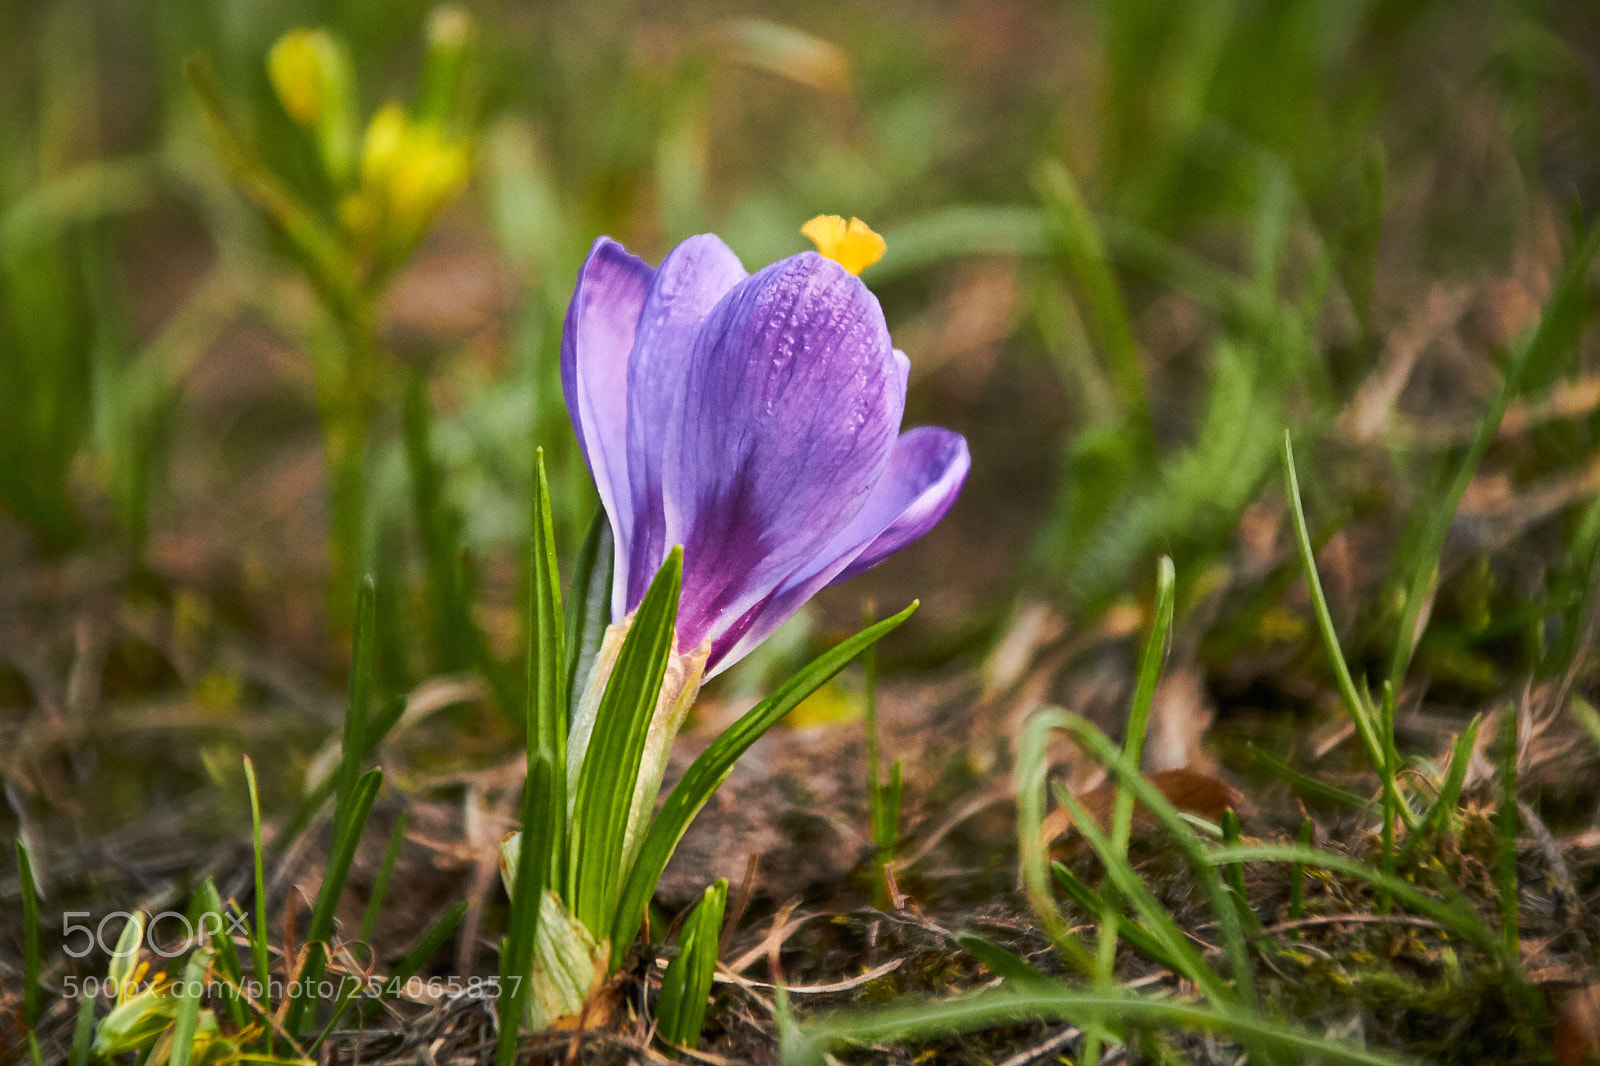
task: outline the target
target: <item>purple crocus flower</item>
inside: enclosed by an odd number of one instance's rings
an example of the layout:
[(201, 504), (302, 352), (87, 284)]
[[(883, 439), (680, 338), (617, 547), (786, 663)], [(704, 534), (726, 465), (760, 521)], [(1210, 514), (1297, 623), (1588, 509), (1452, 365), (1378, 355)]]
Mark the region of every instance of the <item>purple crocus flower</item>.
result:
[(900, 433), (910, 362), (891, 343), (879, 302), (860, 280), (837, 262), (811, 251), (794, 255), (750, 275), (717, 236), (701, 235), (682, 242), (654, 269), (609, 238), (597, 239), (581, 269), (564, 328), (562, 384), (575, 431), (610, 521), (616, 545), (613, 617), (620, 620), (635, 609), (671, 547), (683, 545), (684, 570), (676, 633), (680, 654), (706, 649), (706, 676), (726, 669), (773, 632), (821, 588), (857, 575), (929, 531), (953, 505), (971, 465), (966, 441), (951, 430), (929, 426)]

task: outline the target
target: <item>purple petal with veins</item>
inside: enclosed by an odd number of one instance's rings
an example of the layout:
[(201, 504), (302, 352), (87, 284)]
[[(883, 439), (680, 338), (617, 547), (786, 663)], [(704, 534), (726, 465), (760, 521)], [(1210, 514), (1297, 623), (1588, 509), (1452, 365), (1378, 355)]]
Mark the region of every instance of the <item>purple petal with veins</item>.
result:
[(774, 595), (717, 638), (710, 659), (713, 673), (727, 668), (757, 646), (823, 587), (841, 582), (872, 567), (933, 528), (955, 504), (970, 469), (970, 455), (964, 437), (941, 427), (920, 427), (909, 431), (896, 440), (889, 464), (860, 511), (814, 558), (784, 582)]
[(722, 297), (748, 275), (733, 252), (714, 235), (690, 237), (670, 252), (657, 270), (639, 317), (628, 375), (628, 411), (627, 450), (634, 529), (628, 571), (619, 570), (614, 588), (614, 614), (618, 617), (637, 606), (667, 551), (663, 490), (663, 463), (669, 441), (679, 438), (686, 409), (690, 362), (703, 323)]
[(684, 545), (684, 588), (679, 615), (679, 636), (688, 647), (720, 632), (773, 593), (782, 581), (816, 554), (859, 511), (885, 467), (903, 411), (903, 394), (881, 308), (857, 278), (815, 253), (802, 253), (766, 268), (732, 290), (703, 326), (691, 361), (682, 436), (667, 445), (665, 491), (668, 541)]
[(597, 238), (581, 269), (564, 325), (561, 355), (561, 375), (563, 391), (576, 437), (609, 518), (615, 542), (618, 574), (622, 573), (630, 549), (633, 521), (627, 462), (628, 378), (637, 325), (655, 271), (610, 238)]

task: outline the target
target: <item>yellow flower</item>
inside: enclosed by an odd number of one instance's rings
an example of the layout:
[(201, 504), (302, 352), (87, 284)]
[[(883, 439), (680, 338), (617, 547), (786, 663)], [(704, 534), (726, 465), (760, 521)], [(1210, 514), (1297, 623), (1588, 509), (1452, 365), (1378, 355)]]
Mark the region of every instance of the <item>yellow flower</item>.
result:
[(364, 140), (359, 189), (340, 204), (341, 222), (366, 254), (381, 252), (391, 262), (398, 261), (419, 240), (435, 216), (464, 187), (470, 172), (470, 152), (466, 143), (452, 137), (438, 125), (411, 119), (400, 106), (390, 103), (378, 111), (369, 124)]
[(837, 215), (820, 215), (807, 222), (801, 229), (802, 234), (812, 240), (821, 255), (837, 262), (852, 274), (857, 275), (878, 261), (886, 251), (886, 244), (883, 238), (858, 218), (851, 217), (848, 221)]

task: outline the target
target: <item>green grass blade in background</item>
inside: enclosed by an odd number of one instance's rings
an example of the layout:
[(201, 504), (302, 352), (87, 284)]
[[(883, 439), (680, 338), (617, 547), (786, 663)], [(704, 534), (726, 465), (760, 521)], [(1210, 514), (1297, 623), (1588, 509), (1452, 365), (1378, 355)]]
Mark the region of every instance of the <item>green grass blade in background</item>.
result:
[(191, 953), (185, 965), (179, 985), (173, 992), (177, 1002), (172, 1033), (172, 1048), (167, 1066), (188, 1066), (193, 1054), (205, 984), (212, 960), (210, 948), (199, 948)]
[(1076, 934), (1071, 930), (1053, 896), (1047, 871), (1049, 845), (1043, 838), (1048, 770), (1048, 740), (1051, 732), (1066, 725), (1069, 716), (1056, 708), (1043, 708), (1030, 717), (1018, 746), (1015, 770), (1019, 859), (1028, 900), (1045, 934), (1065, 963), (1086, 976), (1095, 973), (1094, 957)]
[[(1177, 958), (1163, 945), (1163, 941), (1138, 922), (1125, 916), (1119, 916), (1115, 933), (1136, 950), (1173, 973), (1184, 973), (1187, 964)], [(1052, 860), (1051, 869), (1056, 883), (1082, 908), (1091, 915), (1103, 915), (1108, 909), (1106, 901), (1060, 862)]]
[(1495, 826), (1499, 837), (1499, 851), (1495, 868), (1495, 880), (1500, 899), (1502, 934), (1508, 956), (1520, 960), (1519, 905), (1519, 879), (1517, 849), (1517, 839), (1519, 827), (1518, 798), (1518, 710), (1513, 706), (1503, 714), (1500, 759), (1500, 794)]
[(1260, 861), (1292, 863), (1328, 870), (1366, 883), (1378, 891), (1390, 893), (1400, 903), (1441, 924), (1459, 936), (1500, 957), (1504, 957), (1502, 940), (1470, 908), (1440, 901), (1399, 878), (1384, 874), (1367, 863), (1335, 853), (1298, 845), (1277, 845), (1265, 844), (1216, 848), (1209, 853), (1208, 861), (1215, 864)]
[(466, 668), (473, 659), (471, 635), (476, 627), (470, 613), (472, 591), (464, 579), (459, 535), (460, 517), (445, 499), (442, 473), (432, 455), (432, 419), (426, 379), (420, 370), (412, 372), (407, 381), (402, 409), (403, 442), (410, 485), (413, 513), (425, 567), (432, 637), (439, 670), (456, 671)]
[[(367, 726), (375, 661), (376, 585), (370, 576), (362, 581), (357, 601), (346, 712), (344, 720), (340, 763), (336, 772), (337, 810), (346, 810), (361, 773), (360, 767), (367, 749)], [(339, 846), (336, 836), (333, 847)]]
[(1310, 594), (1319, 631), (1334, 671), (1339, 691), (1372, 767), (1378, 775), (1386, 796), (1386, 809), (1400, 814), (1412, 829), (1419, 823), (1415, 813), (1398, 793), (1397, 783), (1369, 700), (1356, 686), (1343, 653), (1322, 588), (1302, 505), (1290, 433), (1284, 431), (1282, 457), (1286, 488), (1300, 560)]
[(1128, 309), (1098, 229), (1071, 170), (1057, 161), (1048, 161), (1037, 170), (1034, 181), (1044, 202), (1052, 242), (1063, 263), (1063, 273), (1076, 280), (1112, 380), (1117, 387), (1122, 414), (1134, 428), (1144, 448), (1154, 446), (1154, 430), (1139, 357), (1138, 345)]
[(942, 209), (884, 233), (887, 250), (882, 260), (874, 266), (870, 278), (875, 285), (895, 280), (941, 262), (974, 255), (1044, 255), (1050, 248), (1046, 219), (1038, 207), (1006, 205), (968, 205)]
[(621, 892), (611, 936), (613, 966), (618, 965), (642, 926), (645, 909), (672, 854), (692, 820), (728, 776), (739, 757), (785, 715), (845, 668), (856, 656), (900, 626), (920, 605), (915, 601), (901, 611), (855, 634), (813, 660), (719, 735), (691, 765), (657, 813)]
[(243, 1029), (249, 1021), (245, 1005), (235, 990), (243, 981), (243, 972), (234, 942), (227, 932), (228, 923), (220, 896), (212, 878), (206, 877), (196, 891), (190, 910), (190, 917), (199, 936), (210, 930), (210, 936), (201, 943), (212, 952), (214, 963), (230, 986), (220, 994), (230, 1019), (237, 1028)]
[(1370, 811), (1374, 809), (1372, 801), (1347, 790), (1320, 780), (1297, 769), (1288, 763), (1252, 746), (1250, 750), (1250, 763), (1253, 768), (1259, 768), (1284, 781), (1297, 794), (1323, 800), (1354, 811)]
[[(1127, 785), (1168, 833), (1193, 870), (1211, 904), (1213, 915), (1223, 934), (1223, 951), (1229, 962), (1234, 988), (1226, 994), (1253, 1004), (1256, 994), (1250, 959), (1240, 918), (1225, 884), (1207, 859), (1210, 852), (1168, 799), (1092, 724), (1075, 715), (1065, 715), (1062, 726), (1076, 743), (1114, 772), (1119, 783)], [(1119, 861), (1095, 825), (1079, 823), (1079, 829), (1096, 848), (1109, 870), (1117, 868), (1124, 872), (1118, 887), (1126, 894), (1132, 889), (1148, 902), (1145, 910), (1140, 911), (1155, 934), (1156, 922), (1164, 918), (1170, 921), (1124, 858)], [(1186, 938), (1182, 943), (1172, 942), (1164, 945), (1180, 958), (1185, 956)], [(1223, 993), (1213, 991), (1213, 998)]]
[(1055, 988), (1056, 982), (1022, 958), (979, 935), (969, 932), (957, 932), (956, 939), (958, 944), (996, 976), (1001, 977), (1015, 985), (1031, 985)]
[(383, 780), (383, 770), (374, 767), (360, 777), (347, 805), (342, 803), (336, 812), (332, 846), (306, 933), (309, 951), (300, 979), (300, 995), (292, 999), (283, 1026), (292, 1035), (303, 1033), (300, 1025), (307, 1009), (315, 1000), (310, 990), (321, 980), (328, 962), (328, 946), (334, 931), (334, 918), (362, 833)]
[[(427, 930), (414, 948), (390, 972), (378, 1000), (384, 1002), (395, 999), (409, 982), (428, 962), (453, 933), (467, 912), (469, 901), (462, 898), (445, 911)], [(364, 1021), (370, 1018), (378, 1005), (370, 1000), (363, 1005), (359, 1015)]]
[(1476, 742), (1482, 720), (1481, 716), (1475, 716), (1464, 731), (1456, 739), (1452, 747), (1450, 766), (1438, 795), (1419, 828), (1409, 833), (1396, 860), (1397, 865), (1402, 864), (1412, 851), (1425, 837), (1447, 831), (1451, 825), (1451, 818), (1457, 811), (1459, 800)]
[(37, 1063), (40, 1057), (36, 1039), (36, 1029), (41, 1015), (40, 982), (41, 961), (40, 950), (40, 926), (38, 890), (29, 847), (19, 834), (15, 842), (19, 882), (23, 907), (24, 969), (23, 1007), (22, 1018), (33, 1060)]
[(839, 1012), (814, 1019), (783, 1042), (782, 1061), (786, 1066), (824, 1066), (829, 1049), (845, 1043), (871, 1046), (893, 1041), (945, 1038), (952, 1034), (1045, 1020), (1085, 1025), (1098, 1018), (1114, 1019), (1129, 1026), (1171, 1028), (1218, 1035), (1266, 1052), (1280, 1054), (1293, 1060), (1336, 1066), (1399, 1066), (1408, 1060), (1361, 1048), (1241, 1011), (1115, 992), (1083, 991), (1062, 986), (1052, 989), (998, 990), (941, 1002), (912, 1001), (881, 1008)]
[[(257, 991), (257, 1001), (264, 1012), (270, 1016), (273, 1011), (270, 983), (270, 961), (267, 912), (268, 902), (264, 872), (261, 814), (257, 784), (253, 762), (247, 754), (243, 759), (251, 814), (253, 865), (253, 910), (254, 920), (250, 935), (253, 978)], [(273, 1032), (269, 1026), (265, 1034), (267, 1054), (272, 1054)]]
[(94, 1034), (96, 998), (88, 996), (80, 996), (75, 1019), (72, 1042), (67, 1060), (68, 1066), (87, 1066)]
[(1435, 580), (1440, 556), (1448, 531), (1467, 489), (1497, 433), (1510, 403), (1521, 395), (1528, 380), (1544, 382), (1577, 341), (1578, 332), (1588, 313), (1588, 269), (1600, 245), (1600, 222), (1591, 227), (1569, 255), (1532, 338), (1517, 351), (1507, 369), (1500, 389), (1484, 416), (1443, 497), (1427, 509), (1421, 535), (1410, 554), (1398, 562), (1404, 598), (1400, 624), (1391, 656), (1387, 679), (1400, 692), (1421, 629), (1424, 607), (1430, 600), (1429, 590)]

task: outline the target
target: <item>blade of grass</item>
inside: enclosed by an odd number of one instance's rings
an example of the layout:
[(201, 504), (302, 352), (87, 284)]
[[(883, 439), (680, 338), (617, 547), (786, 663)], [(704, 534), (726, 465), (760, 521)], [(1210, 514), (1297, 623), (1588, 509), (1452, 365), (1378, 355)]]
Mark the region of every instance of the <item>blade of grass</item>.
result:
[[(410, 812), (403, 811), (397, 819), (385, 848), (364, 914), (358, 938), (372, 953), (371, 940), (386, 896), (388, 885), (400, 852)], [(345, 981), (352, 975), (342, 975), (340, 981), (340, 992), (329, 1020), (319, 1035), (307, 1049), (307, 1055), (314, 1055), (331, 1034), (336, 1030), (356, 996), (364, 986), (364, 981), (357, 979), (346, 985)], [(378, 960), (374, 956), (371, 961), (374, 966)]]
[(202, 880), (195, 894), (191, 909), (192, 920), (195, 927), (202, 935), (209, 926), (211, 930), (209, 941), (215, 962), (229, 983), (220, 995), (230, 1020), (240, 1030), (248, 1024), (248, 1014), (244, 1000), (233, 990), (239, 987), (243, 979), (242, 967), (232, 938), (226, 934), (227, 922), (221, 899), (213, 879), (209, 876)]
[(1452, 749), (1450, 768), (1438, 796), (1424, 818), (1420, 827), (1409, 834), (1396, 859), (1397, 866), (1403, 863), (1417, 845), (1426, 837), (1443, 831), (1451, 814), (1456, 810), (1481, 723), (1481, 716), (1475, 716), (1465, 731), (1457, 737)]
[(1374, 807), (1372, 802), (1337, 786), (1329, 784), (1302, 772), (1289, 764), (1252, 745), (1249, 750), (1253, 766), (1264, 769), (1284, 781), (1298, 794), (1328, 801), (1357, 811), (1371, 811)]
[(40, 996), (40, 927), (38, 890), (29, 848), (20, 833), (14, 841), (23, 908), (24, 963), (23, 1022), (27, 1033), (31, 1056), (36, 1066), (41, 1060), (35, 1034), (41, 1013)]
[(1588, 266), (1600, 247), (1600, 222), (1585, 234), (1567, 260), (1532, 338), (1511, 360), (1500, 389), (1483, 418), (1444, 497), (1429, 508), (1418, 544), (1402, 565), (1410, 570), (1405, 578), (1402, 617), (1390, 661), (1387, 680), (1398, 690), (1402, 685), (1419, 635), (1419, 625), (1447, 534), (1467, 488), (1499, 430), (1506, 411), (1523, 390), (1526, 379), (1543, 377), (1539, 372), (1552, 365), (1577, 341), (1577, 327), (1586, 313)]
[(596, 513), (578, 554), (565, 604), (566, 691), (569, 701), (566, 712), (569, 722), (573, 704), (580, 696), (609, 624), (614, 562), (614, 544), (607, 516), (602, 508)]
[(1500, 938), (1467, 907), (1450, 905), (1431, 896), (1405, 881), (1382, 873), (1366, 863), (1338, 854), (1298, 845), (1262, 844), (1218, 848), (1209, 853), (1209, 861), (1216, 864), (1259, 861), (1296, 863), (1327, 870), (1365, 882), (1375, 890), (1387, 891), (1400, 903), (1446, 927), (1462, 938), (1478, 945), (1500, 958), (1505, 958), (1504, 946)]
[(380, 861), (379, 871), (373, 885), (358, 936), (360, 941), (370, 945), (391, 878), (402, 847), (409, 821), (409, 811), (402, 811), (396, 821)]
[(957, 943), (992, 973), (1018, 986), (1033, 987), (1056, 987), (1056, 982), (1020, 957), (979, 935), (969, 932), (960, 932), (955, 935)]
[(645, 837), (622, 892), (611, 932), (612, 966), (618, 965), (639, 931), (647, 905), (672, 854), (692, 820), (728, 776), (739, 757), (785, 715), (845, 668), (855, 657), (901, 625), (919, 606), (915, 601), (900, 612), (848, 638), (813, 660), (724, 731), (691, 765), (658, 812)]
[(1017, 792), (1017, 815), (1019, 858), (1027, 897), (1043, 931), (1065, 964), (1087, 976), (1095, 974), (1095, 959), (1080, 938), (1072, 932), (1053, 896), (1047, 874), (1048, 854), (1043, 832), (1048, 771), (1048, 741), (1050, 732), (1065, 725), (1067, 716), (1058, 709), (1044, 708), (1029, 719), (1018, 747), (1014, 776)]
[(1161, 903), (1152, 894), (1125, 858), (1117, 856), (1109, 841), (1076, 798), (1061, 789), (1057, 796), (1070, 812), (1085, 840), (1100, 858), (1109, 882), (1117, 887), (1121, 895), (1142, 919), (1167, 960), (1177, 964), (1176, 974), (1190, 981), (1214, 1004), (1235, 1004), (1239, 998), (1223, 978), (1205, 959)]
[(1049, 1019), (1082, 1024), (1095, 1017), (1114, 1018), (1131, 1027), (1168, 1027), (1227, 1036), (1251, 1047), (1282, 1054), (1296, 1061), (1313, 1061), (1332, 1066), (1394, 1066), (1409, 1061), (1333, 1040), (1235, 1009), (1145, 997), (1123, 992), (1082, 991), (1061, 986), (1050, 990), (1025, 988), (992, 991), (938, 1003), (919, 1000), (868, 1010), (843, 1011), (813, 1020), (803, 1031), (786, 1032), (781, 1051), (785, 1066), (823, 1066), (829, 1048), (846, 1041), (864, 1045), (926, 1037), (945, 1037), (953, 1033)]
[(1507, 954), (1514, 959), (1520, 959), (1519, 908), (1519, 879), (1517, 865), (1517, 837), (1519, 829), (1519, 818), (1517, 806), (1518, 783), (1518, 713), (1513, 706), (1504, 715), (1501, 743), (1501, 794), (1497, 819), (1499, 850), (1495, 873), (1496, 886), (1500, 897), (1502, 933)]
[[(1240, 919), (1247, 935), (1258, 934), (1262, 928), (1260, 920), (1249, 904), (1247, 888), (1244, 878), (1243, 866), (1239, 863), (1230, 863), (1224, 869), (1227, 883), (1233, 896)], [(1239, 846), (1242, 842), (1242, 832), (1238, 817), (1233, 808), (1226, 808), (1222, 814), (1221, 827), (1224, 846)]]
[[(1173, 617), (1175, 594), (1175, 568), (1170, 556), (1163, 556), (1158, 563), (1157, 587), (1152, 627), (1141, 655), (1123, 748), (1124, 756), (1136, 766), (1140, 763), (1155, 691), (1166, 652)], [(1122, 854), (1126, 855), (1135, 800), (1132, 791), (1118, 783), (1113, 812), (1111, 841)]]
[(878, 285), (950, 259), (983, 254), (1014, 255), (1043, 255), (1052, 247), (1043, 210), (1029, 206), (991, 205), (961, 205), (934, 212), (905, 224), (884, 234), (888, 251), (874, 269), (873, 280)]
[[(1182, 973), (1182, 966), (1154, 935), (1136, 920), (1121, 916), (1117, 925), (1117, 935), (1138, 951), (1173, 973)], [(1105, 900), (1060, 862), (1052, 862), (1052, 872), (1056, 881), (1080, 907), (1092, 915), (1105, 913), (1107, 906)]]
[(1386, 813), (1398, 811), (1411, 829), (1417, 825), (1416, 813), (1398, 797), (1394, 775), (1389, 772), (1377, 724), (1373, 721), (1369, 702), (1357, 689), (1342, 651), (1317, 571), (1301, 500), (1290, 434), (1285, 431), (1282, 453), (1286, 487), (1297, 545), (1319, 630), (1331, 663), (1342, 699), (1351, 717), (1371, 765), (1380, 778), (1385, 794)]
[(307, 929), (307, 957), (299, 982), (299, 994), (292, 999), (284, 1024), (290, 1034), (301, 1034), (300, 1024), (313, 998), (312, 991), (323, 977), (328, 960), (328, 943), (334, 932), (334, 917), (360, 838), (383, 780), (382, 770), (374, 767), (359, 779), (348, 806), (350, 811), (342, 817), (336, 815), (332, 847)]
[[(569, 666), (564, 648), (563, 613), (549, 490), (542, 449), (537, 449), (535, 459), (534, 512), (528, 564), (528, 585), (531, 604), (526, 655), (526, 689), (528, 702), (525, 709), (528, 753), (543, 753), (554, 767), (567, 765), (568, 703), (566, 685)], [(537, 899), (548, 885), (563, 883), (567, 856), (565, 774), (553, 784), (548, 804), (535, 813), (546, 823), (541, 836), (551, 851), (549, 862), (542, 867), (545, 880), (532, 884), (522, 883), (522, 894)], [(668, 640), (670, 649), (671, 625), (668, 621)]]
[(376, 599), (376, 584), (370, 575), (363, 579), (358, 593), (355, 628), (352, 646), (350, 674), (340, 762), (336, 778), (337, 810), (345, 810), (355, 790), (366, 748), (368, 714), (370, 705), (371, 683), (375, 659)]
[[(1134, 693), (1130, 706), (1123, 750), (1126, 757), (1136, 765), (1140, 763), (1155, 691), (1166, 650), (1174, 608), (1175, 568), (1170, 556), (1162, 556), (1158, 564), (1156, 598), (1151, 630), (1141, 653)], [(1106, 884), (1103, 888), (1104, 907), (1099, 912), (1100, 922), (1095, 963), (1096, 987), (1109, 988), (1113, 986), (1120, 904), (1115, 884)], [(1134, 806), (1133, 793), (1118, 783), (1115, 794), (1110, 837), (1111, 846), (1126, 859)], [(1088, 1066), (1098, 1066), (1100, 1059), (1100, 1031), (1097, 1025), (1086, 1031), (1084, 1047), (1080, 1056)]]
[[(272, 847), (273, 853), (282, 854), (309, 828), (335, 791), (338, 784), (337, 766), (334, 772), (324, 777), (303, 797), (288, 825), (275, 837)], [(357, 764), (366, 761), (402, 716), (407, 706), (407, 697), (399, 695), (390, 699), (370, 721)]]
[[(1223, 945), (1235, 986), (1226, 998), (1236, 995), (1248, 1003), (1255, 1000), (1254, 981), (1242, 925), (1227, 888), (1208, 860), (1209, 851), (1179, 812), (1097, 728), (1080, 717), (1056, 711), (1063, 717), (1062, 726), (1077, 744), (1113, 771), (1120, 783), (1126, 784), (1168, 833), (1191, 866), (1209, 898), (1215, 919), (1223, 932)], [(1172, 921), (1150, 895), (1125, 859), (1108, 861), (1106, 854), (1100, 856), (1110, 869), (1114, 863), (1121, 872), (1119, 880), (1133, 884), (1155, 911), (1141, 911), (1153, 933), (1158, 920)], [(1105, 841), (1095, 825), (1078, 825), (1092, 845), (1095, 838)], [(1128, 883), (1119, 886), (1127, 893)]]
[[(384, 1002), (394, 999), (406, 985), (433, 956), (455, 930), (468, 909), (469, 901), (464, 899), (456, 902), (431, 926), (418, 943), (390, 973), (376, 1001)], [(376, 1006), (376, 1002), (367, 1002), (358, 1014), (365, 1021)]]
[[(270, 1016), (273, 1012), (270, 985), (270, 961), (268, 935), (267, 898), (264, 871), (261, 815), (256, 777), (252, 761), (247, 754), (243, 759), (251, 812), (252, 827), (254, 893), (254, 923), (250, 938), (254, 981), (257, 988), (256, 997), (264, 1012)], [(273, 1034), (270, 1026), (265, 1034), (267, 1055), (272, 1055)]]
[(471, 568), (464, 563), (461, 537), (462, 517), (446, 498), (442, 474), (433, 452), (433, 421), (423, 372), (414, 371), (407, 381), (402, 409), (403, 447), (410, 484), (414, 519), (423, 555), (435, 650), (439, 668), (448, 672), (475, 666), (486, 678), (501, 709), (512, 714), (518, 701), (472, 612), (473, 582)]
[(339, 765), (331, 776), (335, 801), (329, 856), (307, 930), (308, 955), (299, 983), (299, 993), (292, 999), (284, 1020), (285, 1031), (298, 1037), (302, 1033), (301, 1022), (312, 998), (308, 990), (320, 982), (328, 961), (327, 943), (334, 930), (334, 914), (361, 836), (382, 782), (382, 771), (375, 768), (362, 775), (361, 764), (404, 709), (391, 704), (376, 721), (368, 722), (375, 657), (376, 611), (376, 586), (370, 574), (362, 581), (357, 603), (347, 703)]
[(174, 1017), (172, 1050), (167, 1062), (169, 1066), (188, 1066), (194, 1049), (194, 1041), (205, 984), (211, 961), (210, 948), (200, 948), (191, 953), (186, 963), (180, 986), (173, 991), (177, 1003)]
[[(1289, 922), (1299, 921), (1303, 914), (1304, 890), (1304, 863), (1296, 862), (1291, 865), (1290, 874), (1290, 897), (1287, 910)], [(1302, 820), (1297, 836), (1297, 842), (1300, 847), (1310, 849), (1314, 838), (1314, 824), (1308, 816)], [(1290, 932), (1291, 939), (1299, 939), (1299, 930), (1294, 930)]]
[(512, 900), (508, 931), (501, 952), (497, 1006), (500, 1028), (495, 1050), (495, 1066), (512, 1066), (527, 1002), (542, 898), (553, 874), (549, 867), (554, 854), (549, 837), (559, 824), (546, 814), (557, 796), (563, 774), (556, 770), (550, 754), (530, 745), (522, 815), (525, 834), (518, 855), (516, 878), (517, 889)]
[(466, 913), (468, 901), (462, 900), (456, 903), (435, 922), (391, 974), (391, 981), (401, 987), (424, 966), (450, 936)]
[(598, 941), (609, 935), (616, 911), (619, 887), (627, 877), (621, 866), (628, 815), (650, 725), (674, 642), (674, 627), (682, 575), (682, 550), (675, 547), (651, 584), (636, 613), (600, 703), (592, 735), (577, 780), (569, 837), (566, 900), (572, 912)]
[(708, 887), (690, 915), (679, 939), (680, 950), (665, 969), (657, 1009), (657, 1018), (660, 1036), (672, 1046), (698, 1048), (717, 962), (718, 946), (723, 924), (728, 885), (726, 879), (719, 879)]
[[(877, 688), (878, 670), (875, 644), (862, 651), (864, 720), (870, 831), (875, 850), (874, 859), (878, 871), (873, 890), (879, 907), (889, 907), (895, 902), (892, 875), (889, 869), (898, 844), (903, 788), (903, 766), (898, 759), (891, 766), (889, 783), (886, 787), (882, 780), (880, 738), (877, 710)], [(863, 628), (870, 628), (874, 620), (870, 608), (863, 618)]]
[[(1380, 705), (1379, 737), (1385, 762), (1382, 772), (1386, 781), (1395, 781), (1402, 762), (1395, 745), (1395, 692), (1393, 684), (1385, 680)], [(1383, 815), (1380, 836), (1380, 868), (1386, 874), (1393, 875), (1396, 867), (1394, 828), (1397, 812), (1395, 806), (1398, 801), (1397, 788), (1386, 788), (1383, 792)], [(1377, 914), (1387, 914), (1390, 908), (1387, 895), (1380, 894), (1375, 907)]]
[(95, 997), (82, 995), (79, 1000), (74, 1025), (73, 1038), (68, 1058), (68, 1066), (87, 1066), (94, 1033), (95, 1019)]
[(1141, 446), (1153, 449), (1155, 439), (1133, 326), (1119, 284), (1111, 266), (1103, 240), (1074, 177), (1065, 165), (1049, 160), (1036, 171), (1035, 186), (1041, 196), (1052, 242), (1062, 261), (1064, 272), (1078, 282), (1097, 338), (1117, 387), (1123, 415), (1136, 427)]

